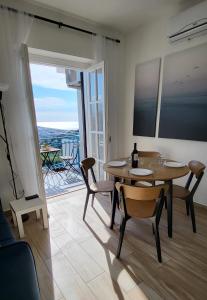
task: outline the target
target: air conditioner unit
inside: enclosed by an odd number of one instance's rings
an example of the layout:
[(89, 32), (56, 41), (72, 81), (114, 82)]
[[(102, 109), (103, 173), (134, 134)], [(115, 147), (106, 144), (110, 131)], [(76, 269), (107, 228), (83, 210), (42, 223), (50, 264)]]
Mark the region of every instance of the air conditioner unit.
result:
[(80, 71), (79, 71), (72, 69), (65, 69), (66, 79), (66, 83), (68, 87), (76, 88), (80, 88), (81, 86), (81, 84)]
[(171, 18), (170, 23), (170, 28), (168, 36), (170, 43), (172, 43), (187, 39), (191, 39), (197, 36), (199, 36), (207, 33), (207, 1), (204, 1), (204, 2), (192, 7), (176, 16)]

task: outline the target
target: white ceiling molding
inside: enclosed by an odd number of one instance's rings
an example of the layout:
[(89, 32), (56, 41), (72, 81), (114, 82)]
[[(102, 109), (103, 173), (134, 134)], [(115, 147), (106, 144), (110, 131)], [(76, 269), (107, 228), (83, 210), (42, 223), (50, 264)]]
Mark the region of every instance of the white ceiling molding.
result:
[(48, 51), (40, 49), (30, 48), (28, 49), (29, 53), (30, 62), (39, 64), (50, 65), (58, 67), (70, 67), (70, 69), (82, 70), (86, 69), (91, 66), (94, 62), (94, 60), (75, 56)]

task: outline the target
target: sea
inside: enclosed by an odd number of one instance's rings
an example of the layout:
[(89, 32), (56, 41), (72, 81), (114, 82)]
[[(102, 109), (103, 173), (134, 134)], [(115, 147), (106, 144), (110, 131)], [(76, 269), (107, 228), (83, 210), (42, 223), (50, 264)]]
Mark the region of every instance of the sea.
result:
[(79, 123), (75, 121), (72, 121), (68, 122), (37, 122), (37, 126), (42, 127), (55, 129), (68, 130), (75, 130), (79, 129)]

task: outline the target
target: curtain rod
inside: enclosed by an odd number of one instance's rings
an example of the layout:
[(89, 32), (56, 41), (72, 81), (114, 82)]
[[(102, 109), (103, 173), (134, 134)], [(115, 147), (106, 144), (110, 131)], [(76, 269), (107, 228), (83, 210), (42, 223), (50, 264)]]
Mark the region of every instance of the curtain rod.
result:
[[(34, 14), (29, 13), (25, 11), (21, 11), (17, 9), (8, 6), (2, 5), (0, 7), (2, 9), (7, 9), (15, 13), (22, 13), (29, 16), (33, 17), (36, 19), (49, 23), (53, 24), (58, 25), (59, 28), (64, 27), (77, 31), (87, 34), (95, 36), (98, 34), (95, 32), (90, 31), (74, 26), (70, 25), (60, 22), (57, 21), (52, 19), (47, 18)], [(104, 36), (105, 39), (110, 40), (117, 43), (120, 43), (120, 40), (118, 39), (113, 38), (106, 36)]]

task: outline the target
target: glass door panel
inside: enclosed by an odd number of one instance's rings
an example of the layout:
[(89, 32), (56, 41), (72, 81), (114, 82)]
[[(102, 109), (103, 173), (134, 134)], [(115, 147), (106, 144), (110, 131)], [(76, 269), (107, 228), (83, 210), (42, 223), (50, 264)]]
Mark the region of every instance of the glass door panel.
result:
[(96, 127), (97, 119), (96, 121), (97, 117), (96, 115), (97, 113), (96, 103), (92, 102), (89, 104), (90, 110), (90, 131), (92, 131), (96, 132), (97, 128)]
[(98, 69), (97, 72), (97, 79), (98, 83), (97, 86), (98, 90), (97, 88), (98, 94), (98, 98), (100, 101), (103, 96), (104, 82), (104, 80), (103, 75), (104, 77), (103, 71), (102, 69)]
[(91, 150), (91, 156), (95, 158), (97, 157), (97, 152), (96, 145), (97, 147), (96, 142), (96, 133), (90, 133)]
[(90, 89), (90, 96), (89, 101), (91, 102), (96, 101), (96, 71), (93, 71), (89, 73), (89, 77)]
[(98, 125), (97, 123), (98, 127), (98, 131), (101, 132), (103, 132), (104, 121), (103, 118), (104, 117), (103, 114), (104, 111), (103, 106), (103, 102), (98, 102), (97, 105), (97, 113)]
[(103, 163), (102, 162), (98, 162), (98, 167), (99, 167), (98, 171), (99, 173), (100, 179), (104, 179), (105, 177), (104, 171), (103, 168)]
[(104, 153), (104, 147), (103, 134), (98, 134), (98, 157), (99, 161), (103, 161)]
[(88, 94), (87, 101), (87, 118), (88, 150), (88, 155), (94, 157), (96, 161), (95, 173), (98, 180), (104, 179), (105, 175), (103, 169), (103, 165), (106, 160), (106, 127), (105, 129), (106, 108), (105, 110), (106, 104), (104, 90), (105, 83), (104, 82), (104, 64), (103, 62), (95, 66), (94, 66), (87, 70), (87, 96)]

